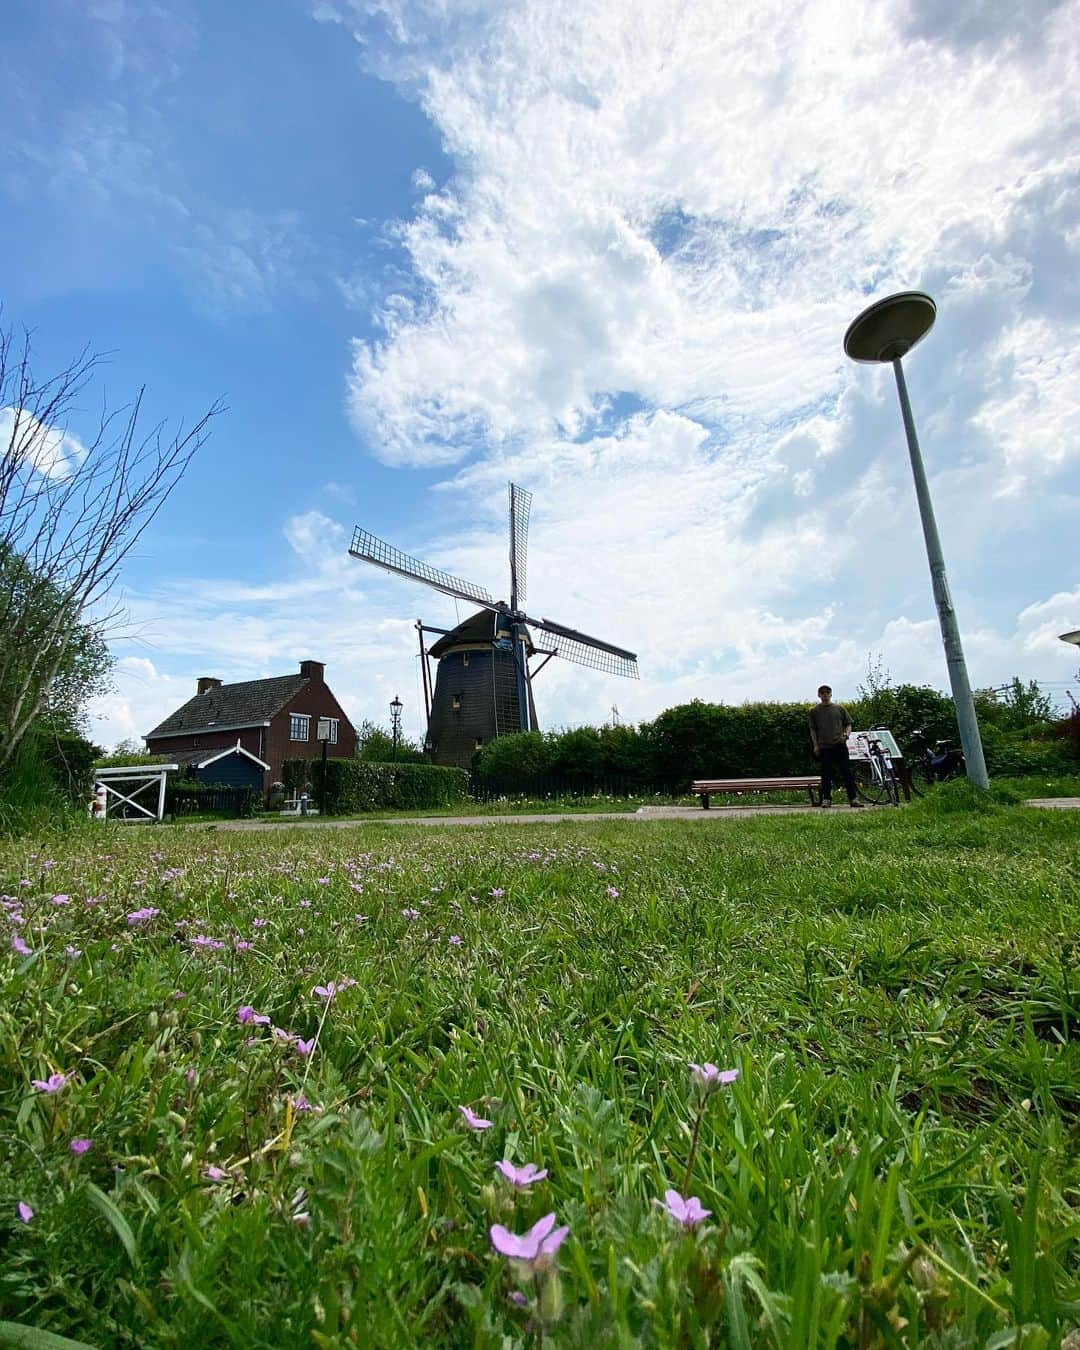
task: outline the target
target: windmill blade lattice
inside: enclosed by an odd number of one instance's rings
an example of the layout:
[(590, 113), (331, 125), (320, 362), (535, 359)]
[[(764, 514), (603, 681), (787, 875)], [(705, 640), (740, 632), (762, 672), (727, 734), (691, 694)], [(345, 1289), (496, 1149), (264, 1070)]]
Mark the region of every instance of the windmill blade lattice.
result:
[(509, 489), (510, 550), (511, 582), (511, 607), (515, 610), (526, 601), (526, 580), (529, 519), (532, 494), (510, 482)]
[(370, 562), (386, 570), (424, 583), (452, 597), (483, 605), (492, 609), (497, 608), (489, 592), (484, 588), (446, 573), (404, 553), (384, 541), (357, 527), (354, 532), (349, 552), (351, 556)]
[(639, 673), (636, 654), (546, 619), (538, 621), (526, 617), (526, 622), (532, 627), (553, 635), (556, 639), (554, 646), (557, 655), (580, 665), (629, 678), (639, 679)]

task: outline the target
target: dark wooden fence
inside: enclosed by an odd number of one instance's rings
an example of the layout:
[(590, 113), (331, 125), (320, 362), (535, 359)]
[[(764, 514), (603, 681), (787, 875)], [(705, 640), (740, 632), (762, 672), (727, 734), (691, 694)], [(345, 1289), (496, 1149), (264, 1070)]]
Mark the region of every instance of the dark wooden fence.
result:
[(225, 787), (196, 790), (180, 785), (166, 787), (165, 812), (174, 816), (201, 814), (217, 814), (238, 817), (253, 815), (260, 801), (261, 793), (250, 787)]

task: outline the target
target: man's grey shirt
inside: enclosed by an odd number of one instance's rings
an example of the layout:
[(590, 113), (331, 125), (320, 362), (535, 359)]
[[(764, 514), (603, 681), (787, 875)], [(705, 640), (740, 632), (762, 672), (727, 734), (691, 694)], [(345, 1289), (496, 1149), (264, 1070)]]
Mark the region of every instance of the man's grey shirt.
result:
[(852, 727), (852, 721), (845, 708), (835, 703), (819, 704), (810, 711), (810, 723), (816, 735), (818, 746), (827, 747), (844, 743), (844, 731)]

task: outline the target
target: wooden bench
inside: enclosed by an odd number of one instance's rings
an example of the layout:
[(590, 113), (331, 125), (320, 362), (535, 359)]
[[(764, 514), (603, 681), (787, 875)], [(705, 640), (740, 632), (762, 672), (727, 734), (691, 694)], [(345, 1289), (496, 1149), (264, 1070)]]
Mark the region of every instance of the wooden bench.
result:
[(817, 805), (815, 794), (820, 789), (820, 775), (795, 775), (780, 777), (742, 778), (692, 781), (690, 788), (691, 793), (700, 796), (703, 809), (710, 809), (710, 794), (721, 792), (741, 794), (751, 792), (804, 789), (808, 791), (811, 805)]

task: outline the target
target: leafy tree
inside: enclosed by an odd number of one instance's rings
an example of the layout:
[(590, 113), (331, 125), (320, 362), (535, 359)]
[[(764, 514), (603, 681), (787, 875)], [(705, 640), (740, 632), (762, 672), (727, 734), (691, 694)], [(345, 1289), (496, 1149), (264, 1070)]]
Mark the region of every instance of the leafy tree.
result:
[(1015, 731), (1050, 727), (1056, 719), (1053, 698), (1034, 681), (1024, 682), (1015, 675), (1003, 690), (987, 689), (975, 691), (974, 698), (979, 719), (1004, 731)]
[[(362, 761), (372, 763), (389, 763), (395, 759), (392, 734), (366, 718), (357, 729), (357, 746), (355, 758)], [(423, 762), (425, 758), (421, 749), (416, 743), (399, 736), (396, 757), (398, 763)]]

